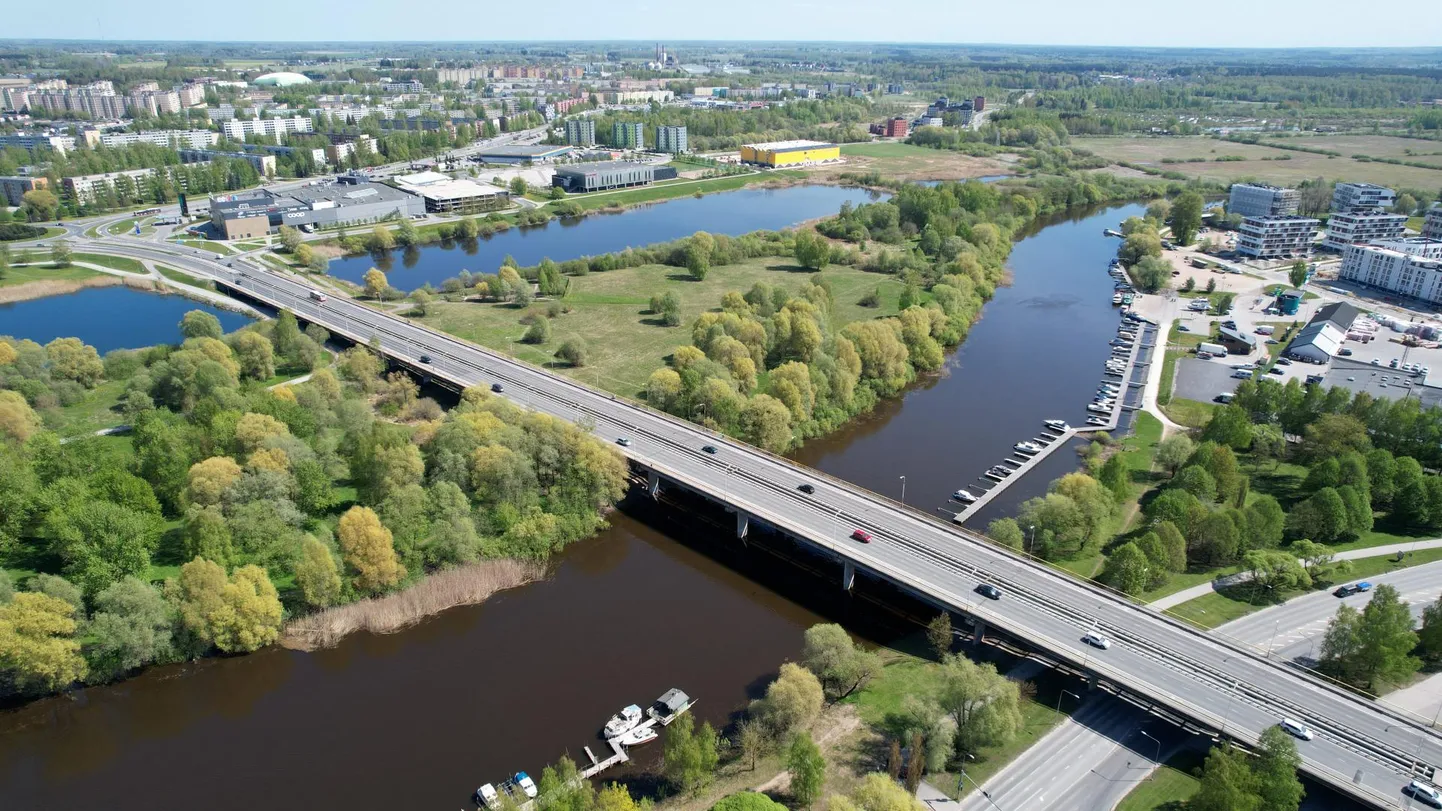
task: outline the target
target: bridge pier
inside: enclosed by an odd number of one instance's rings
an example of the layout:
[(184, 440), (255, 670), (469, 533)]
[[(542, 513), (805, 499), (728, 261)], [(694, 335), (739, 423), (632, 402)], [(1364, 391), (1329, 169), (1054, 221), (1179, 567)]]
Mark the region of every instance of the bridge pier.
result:
[(978, 646), (982, 644), (985, 638), (987, 627), (984, 621), (977, 618), (974, 622), (973, 637), (972, 644)]
[(750, 515), (739, 510), (735, 513), (736, 517), (736, 537), (739, 539), (746, 539), (749, 529)]
[(648, 495), (654, 498), (658, 495), (660, 484), (659, 474), (654, 470), (647, 470), (647, 481), (646, 488)]
[(851, 591), (854, 585), (856, 573), (855, 563), (848, 561), (843, 561), (842, 588), (846, 591)]

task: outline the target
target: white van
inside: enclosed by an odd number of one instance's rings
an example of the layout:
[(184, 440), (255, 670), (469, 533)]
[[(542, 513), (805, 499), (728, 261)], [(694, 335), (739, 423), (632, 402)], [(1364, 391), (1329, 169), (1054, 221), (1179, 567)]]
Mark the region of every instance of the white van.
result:
[(1256, 333), (1260, 335), (1269, 336), (1274, 335), (1275, 327), (1271, 325), (1261, 325), (1256, 328)]

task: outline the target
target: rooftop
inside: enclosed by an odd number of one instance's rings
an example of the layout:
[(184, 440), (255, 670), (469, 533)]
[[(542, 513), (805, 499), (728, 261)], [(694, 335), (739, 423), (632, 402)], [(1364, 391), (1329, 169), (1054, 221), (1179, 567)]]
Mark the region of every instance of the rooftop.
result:
[(225, 220), (242, 216), (257, 216), (271, 210), (313, 209), (318, 204), (331, 204), (335, 207), (400, 200), (407, 198), (407, 193), (385, 185), (373, 183), (302, 186), (282, 194), (261, 190), (212, 196), (212, 214)]
[(1275, 186), (1270, 184), (1258, 183), (1235, 183), (1234, 187), (1238, 186), (1268, 190), (1273, 191), (1291, 191), (1291, 189)]
[(754, 149), (775, 152), (831, 147), (837, 146), (831, 143), (807, 140), (790, 140), (784, 141), (770, 142), (746, 145)]
[[(1412, 397), (1417, 399), (1423, 408), (1442, 405), (1442, 387), (1427, 384), (1425, 378), (1383, 366), (1379, 367), (1344, 357), (1334, 358), (1321, 386), (1328, 388), (1337, 386), (1355, 393), (1366, 392), (1378, 399), (1384, 398), (1394, 400)], [(1381, 382), (1384, 377), (1389, 381), (1384, 387)]]
[(555, 171), (559, 174), (588, 174), (601, 171), (648, 167), (654, 167), (654, 164), (628, 161), (599, 161), (597, 162), (572, 164), (557, 166)]
[(398, 176), (393, 179), (402, 189), (434, 200), (452, 200), (479, 197), (490, 197), (508, 193), (504, 189), (490, 184), (465, 178), (455, 179), (440, 173), (428, 171), (409, 175)]
[(479, 150), (477, 154), (483, 156), (527, 157), (547, 155), (564, 154), (572, 148), (564, 145), (546, 145), (542, 144), (528, 145), (509, 144), (492, 147)]
[(1315, 323), (1325, 321), (1330, 322), (1344, 333), (1348, 331), (1356, 320), (1360, 313), (1357, 307), (1347, 302), (1336, 302), (1319, 308), (1310, 323)]

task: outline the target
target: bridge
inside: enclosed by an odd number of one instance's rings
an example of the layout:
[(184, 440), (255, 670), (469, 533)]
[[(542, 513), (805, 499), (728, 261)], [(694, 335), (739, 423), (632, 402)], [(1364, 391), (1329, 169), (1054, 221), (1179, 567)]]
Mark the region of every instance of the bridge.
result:
[[(756, 519), (803, 542), (841, 563), (843, 587), (850, 588), (858, 573), (892, 583), (937, 606), (972, 617), (980, 635), (991, 629), (1028, 645), (1060, 667), (1079, 672), (1159, 714), (1195, 728), (1254, 746), (1261, 732), (1286, 716), (1313, 729), (1315, 740), (1296, 742), (1306, 775), (1376, 808), (1401, 808), (1411, 801), (1400, 792), (1413, 777), (1429, 778), (1442, 759), (1442, 739), (1430, 724), (1204, 633), (1101, 588), (1064, 575), (951, 524), (858, 487), (669, 416), (342, 297), (316, 302), (303, 280), (233, 259), (231, 269), (201, 251), (113, 238), (105, 243), (107, 251), (163, 261), (215, 279), (220, 286), (323, 327), (360, 345), (376, 342), (389, 360), (454, 388), (503, 384), (504, 395), (520, 405), (589, 427), (605, 441), (630, 440), (620, 451), (647, 474), (649, 488), (682, 486), (735, 511), (738, 536)], [(1114, 642), (1109, 650), (1094, 650), (1080, 639), (1094, 627)], [(983, 582), (1003, 590), (1001, 601), (986, 600), (974, 590)], [(869, 545), (850, 539), (856, 528), (872, 534)], [(813, 494), (797, 489), (803, 483), (812, 485)]]

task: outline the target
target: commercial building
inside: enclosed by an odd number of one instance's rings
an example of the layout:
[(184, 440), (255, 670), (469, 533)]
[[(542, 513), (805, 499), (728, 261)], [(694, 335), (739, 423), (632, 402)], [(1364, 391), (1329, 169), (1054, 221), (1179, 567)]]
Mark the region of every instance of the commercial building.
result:
[(173, 146), (200, 149), (215, 145), (219, 139), (219, 133), (206, 130), (156, 130), (158, 131), (104, 133), (99, 136), (101, 144), (107, 147), (124, 147), (142, 143), (165, 147)]
[(258, 87), (287, 87), (295, 85), (310, 84), (312, 80), (301, 74), (290, 72), (273, 72), (255, 78), (251, 83)]
[(568, 145), (587, 147), (597, 145), (595, 122), (588, 118), (574, 118), (566, 120), (565, 127), (566, 141)]
[(1432, 303), (1442, 303), (1442, 258), (1442, 242), (1428, 242), (1432, 245), (1417, 245), (1418, 252), (1412, 253), (1376, 245), (1357, 245), (1349, 247), (1345, 252), (1338, 278)]
[(208, 163), (217, 158), (227, 158), (247, 161), (261, 175), (267, 177), (274, 177), (276, 170), (276, 160), (275, 155), (244, 152), (215, 151), (204, 149), (181, 148), (177, 151), (183, 164)]
[(312, 120), (307, 117), (298, 116), (289, 118), (261, 118), (250, 120), (232, 120), (221, 123), (222, 131), (229, 140), (244, 141), (247, 136), (258, 134), (278, 138), (291, 132), (312, 132)]
[(1294, 358), (1319, 363), (1326, 363), (1338, 353), (1359, 313), (1356, 307), (1343, 301), (1321, 307), (1309, 322), (1292, 340), (1286, 349), (1286, 354)]
[(644, 139), (644, 125), (639, 122), (613, 122), (611, 145), (618, 148), (629, 149), (643, 149), (645, 144)]
[(1234, 184), (1231, 188), (1227, 212), (1245, 217), (1275, 217), (1296, 214), (1300, 200), (1300, 194), (1296, 190), (1261, 184)]
[(1331, 208), (1332, 212), (1352, 212), (1375, 211), (1392, 208), (1396, 202), (1396, 192), (1389, 188), (1367, 183), (1339, 183), (1335, 185)]
[(742, 162), (774, 167), (811, 165), (840, 159), (839, 145), (834, 144), (803, 140), (794, 140), (748, 145), (742, 145), (739, 158)]
[(1422, 231), (1422, 237), (1429, 239), (1442, 241), (1442, 203), (1436, 203), (1431, 206), (1427, 212), (1424, 227)]
[(300, 187), (282, 194), (259, 190), (210, 197), (212, 224), (226, 240), (259, 237), (278, 230), (279, 225), (332, 227), (362, 224), (400, 217), (413, 217), (423, 215), (426, 207), (422, 198), (385, 185), (373, 183), (338, 184)]
[(148, 181), (155, 171), (151, 169), (138, 169), (106, 173), (62, 178), (61, 186), (78, 202), (83, 203), (94, 202), (98, 191), (105, 185), (113, 189), (116, 180), (123, 177), (128, 179), (133, 183)]
[(1366, 244), (1401, 237), (1405, 231), (1407, 219), (1405, 215), (1386, 213), (1375, 210), (1358, 210), (1333, 213), (1329, 219), (1326, 235), (1321, 247), (1341, 251), (1352, 245)]
[(688, 131), (686, 126), (659, 126), (656, 132), (656, 151), (674, 154), (689, 153)]
[(76, 147), (76, 138), (71, 136), (28, 134), (18, 134), (0, 135), (0, 149), (11, 147), (23, 148), (32, 153), (38, 148), (43, 148), (47, 147), (59, 153), (64, 153)]
[(496, 164), (548, 163), (569, 154), (573, 148), (569, 146), (539, 145), (523, 145), (511, 144), (485, 148), (477, 152), (475, 157), (482, 162)]
[(470, 214), (491, 211), (507, 207), (509, 203), (509, 192), (499, 187), (466, 178), (455, 179), (442, 173), (429, 171), (399, 176), (393, 179), (398, 188), (423, 199), (426, 212), (445, 215)]
[(1218, 342), (1227, 349), (1229, 354), (1249, 355), (1256, 349), (1257, 343), (1256, 338), (1252, 335), (1232, 328), (1220, 327), (1218, 333)]
[(49, 188), (48, 179), (42, 176), (11, 176), (9, 177), (0, 177), (0, 196), (11, 206), (20, 206), (23, 202), (23, 195), (30, 191)]
[(608, 162), (587, 163), (558, 166), (552, 179), (552, 185), (573, 193), (588, 192), (618, 188), (649, 185), (655, 181), (659, 170), (668, 170), (670, 177), (675, 177), (675, 170), (668, 167), (659, 167), (645, 163), (606, 161)]
[(1246, 217), (1240, 227), (1236, 250), (1241, 254), (1262, 259), (1305, 255), (1310, 249), (1319, 221), (1312, 218), (1291, 215), (1283, 216)]

